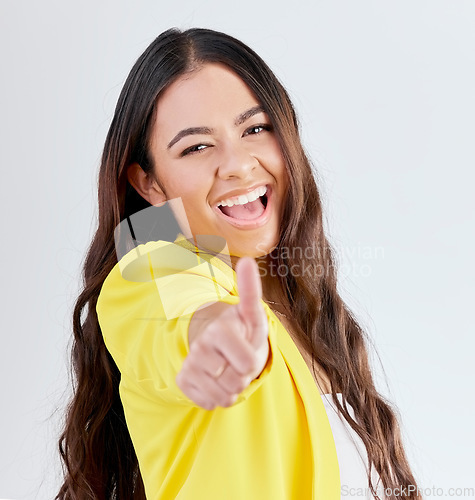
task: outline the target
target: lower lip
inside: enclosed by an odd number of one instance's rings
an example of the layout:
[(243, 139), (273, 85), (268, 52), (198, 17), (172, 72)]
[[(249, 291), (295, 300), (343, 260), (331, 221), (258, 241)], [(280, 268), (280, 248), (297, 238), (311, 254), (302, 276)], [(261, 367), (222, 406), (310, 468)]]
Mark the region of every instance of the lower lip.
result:
[(266, 190), (267, 200), (267, 204), (264, 211), (258, 218), (250, 220), (236, 219), (225, 215), (217, 206), (213, 209), (230, 224), (238, 228), (243, 229), (252, 229), (260, 227), (266, 224), (270, 218), (273, 201), (272, 191), (270, 186), (267, 186), (267, 192)]

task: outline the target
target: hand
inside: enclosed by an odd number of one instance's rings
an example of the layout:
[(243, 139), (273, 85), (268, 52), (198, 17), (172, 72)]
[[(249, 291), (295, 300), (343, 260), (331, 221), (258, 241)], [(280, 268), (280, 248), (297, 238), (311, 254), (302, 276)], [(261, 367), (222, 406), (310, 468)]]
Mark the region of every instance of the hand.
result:
[(267, 318), (261, 303), (262, 287), (256, 262), (250, 257), (243, 257), (238, 261), (236, 268), (238, 292), (241, 301), (235, 305), (218, 302), (196, 312), (193, 317), (202, 327), (196, 334), (189, 336), (190, 350), (176, 379), (178, 386), (184, 394), (204, 409), (211, 410), (217, 406), (228, 407), (236, 401), (237, 397), (262, 371), (268, 359), (269, 351)]

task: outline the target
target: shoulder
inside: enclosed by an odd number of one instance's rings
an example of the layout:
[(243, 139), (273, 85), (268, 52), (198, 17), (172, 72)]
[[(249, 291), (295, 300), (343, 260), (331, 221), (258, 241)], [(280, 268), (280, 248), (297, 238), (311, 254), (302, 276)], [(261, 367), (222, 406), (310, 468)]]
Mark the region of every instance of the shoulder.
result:
[(152, 310), (168, 319), (180, 317), (192, 311), (204, 303), (223, 300), (237, 294), (236, 278), (233, 269), (212, 256), (202, 253), (198, 254), (177, 243), (158, 240), (139, 245), (127, 253), (113, 268), (103, 283), (98, 299), (96, 309), (100, 320), (112, 315), (122, 317), (126, 314), (136, 313), (142, 315), (146, 312), (149, 318)]

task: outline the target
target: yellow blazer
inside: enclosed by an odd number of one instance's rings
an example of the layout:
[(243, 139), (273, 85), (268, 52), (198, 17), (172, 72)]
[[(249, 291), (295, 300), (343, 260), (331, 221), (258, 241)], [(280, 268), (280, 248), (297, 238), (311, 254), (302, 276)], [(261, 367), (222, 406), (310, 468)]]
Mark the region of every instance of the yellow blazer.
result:
[(339, 467), (331, 429), (319, 391), (307, 366), (285, 328), (266, 303), (262, 302), (269, 324), (270, 356), (262, 374), (243, 391), (233, 406), (209, 411), (202, 409), (184, 395), (176, 385), (175, 379), (188, 352), (188, 325), (198, 306), (219, 300), (232, 304), (239, 303), (235, 271), (218, 258), (201, 252), (180, 235), (174, 243), (159, 241), (142, 244), (125, 255), (112, 270), (102, 286), (96, 309), (105, 344), (121, 373), (120, 394), (128, 428), (137, 456), (148, 499), (213, 500), (340, 500)]

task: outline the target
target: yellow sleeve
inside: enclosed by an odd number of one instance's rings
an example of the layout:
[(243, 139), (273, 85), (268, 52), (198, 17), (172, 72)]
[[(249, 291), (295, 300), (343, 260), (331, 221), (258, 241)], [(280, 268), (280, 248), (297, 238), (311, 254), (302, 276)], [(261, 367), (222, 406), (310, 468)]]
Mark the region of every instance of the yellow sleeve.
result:
[[(230, 290), (230, 285), (215, 269), (211, 276), (208, 264), (187, 269), (178, 269), (171, 273), (169, 268), (162, 276), (155, 265), (152, 271), (152, 280), (131, 281), (123, 277), (120, 266), (116, 265), (104, 282), (96, 306), (99, 323), (105, 344), (121, 373), (132, 379), (152, 397), (164, 402), (189, 405), (197, 405), (182, 393), (176, 384), (175, 379), (189, 351), (188, 330), (192, 316), (200, 306), (219, 300), (231, 304), (237, 304), (239, 300), (234, 288)], [(273, 323), (269, 321), (269, 334), (270, 354), (263, 372), (239, 396), (235, 404), (238, 404), (246, 399), (264, 383), (272, 368), (274, 350), (276, 346), (276, 333), (273, 328)], [(262, 302), (268, 318), (270, 318), (270, 311), (266, 303)]]

